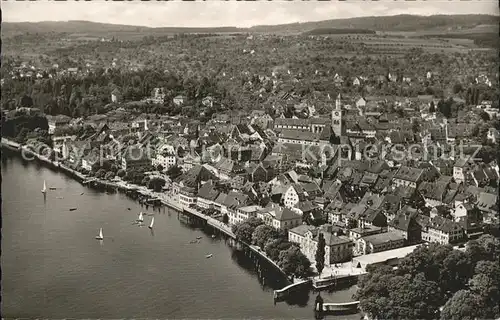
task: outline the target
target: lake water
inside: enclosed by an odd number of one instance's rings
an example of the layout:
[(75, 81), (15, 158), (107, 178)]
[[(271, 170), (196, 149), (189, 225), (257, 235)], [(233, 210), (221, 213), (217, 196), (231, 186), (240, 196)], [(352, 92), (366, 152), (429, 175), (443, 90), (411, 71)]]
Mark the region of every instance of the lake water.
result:
[[(284, 287), (284, 283), (277, 280), (263, 287), (250, 263), (241, 252), (229, 246), (222, 239), (213, 239), (201, 230), (194, 229), (179, 222), (176, 211), (165, 209), (155, 212), (154, 234), (146, 227), (132, 225), (139, 211), (153, 212), (151, 207), (147, 210), (122, 194), (106, 194), (89, 189), (63, 174), (41, 166), (34, 162), (27, 163), (4, 152), (2, 160), (2, 316), (6, 318), (22, 317), (27, 318), (39, 317), (56, 319), (69, 318), (209, 318), (313, 319), (314, 293), (306, 294), (295, 302), (273, 303), (272, 289)], [(325, 302), (350, 302), (354, 287), (323, 295)], [(48, 190), (45, 200), (41, 190), (44, 181), (57, 190)], [(105, 240), (101, 243), (94, 239), (102, 226)], [(188, 243), (199, 236), (203, 237), (197, 245)], [(359, 315), (332, 317), (359, 319)], [(151, 216), (145, 216), (145, 223), (149, 224)], [(209, 260), (205, 256), (209, 253), (214, 255)]]

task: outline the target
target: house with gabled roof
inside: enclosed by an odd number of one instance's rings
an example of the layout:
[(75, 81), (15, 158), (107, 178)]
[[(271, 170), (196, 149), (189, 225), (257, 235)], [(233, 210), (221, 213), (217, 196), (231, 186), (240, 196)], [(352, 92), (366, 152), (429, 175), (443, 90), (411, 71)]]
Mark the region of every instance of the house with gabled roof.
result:
[(316, 228), (303, 225), (289, 230), (289, 237), (290, 241), (299, 244), (301, 251), (310, 261), (314, 261), (318, 243), (319, 235), (322, 234), (325, 241), (325, 260), (324, 262), (326, 266), (333, 264), (348, 261), (352, 258), (353, 253), (352, 248), (354, 244), (351, 240), (341, 234), (339, 229), (331, 225), (324, 225)]
[(220, 160), (213, 165), (216, 170), (217, 170), (217, 174), (220, 179), (229, 179), (235, 176), (236, 175), (245, 173), (245, 169), (237, 162), (227, 158), (223, 157)]
[(251, 163), (246, 169), (248, 173), (249, 181), (255, 182), (266, 181), (268, 180), (268, 171), (261, 162), (260, 164)]
[(446, 218), (440, 216), (436, 216), (431, 218), (427, 224), (423, 227), (422, 232), (422, 238), (424, 241), (437, 243), (444, 244), (452, 244), (463, 240), (465, 235), (463, 227), (458, 223)]
[(209, 180), (202, 185), (198, 191), (197, 198), (197, 205), (203, 208), (210, 208), (214, 207), (214, 202), (220, 193), (215, 187), (215, 182), (214, 184), (213, 180)]
[(486, 192), (480, 192), (477, 199), (477, 203), (476, 204), (479, 209), (486, 215), (487, 219), (490, 219), (496, 215), (498, 215), (499, 210), (498, 207), (498, 195)]
[(288, 186), (287, 186), (286, 190), (283, 194), (283, 202), (285, 206), (285, 207), (292, 208), (301, 201), (304, 201), (306, 198), (306, 193), (301, 184), (295, 183), (292, 184)]
[(237, 209), (228, 210), (229, 225), (233, 225), (239, 223), (240, 223), (250, 218), (257, 218), (259, 212), (263, 208), (257, 205), (244, 205), (236, 208)]
[(289, 208), (283, 207), (273, 203), (270, 203), (269, 205), (259, 211), (257, 217), (263, 220), (265, 224), (270, 226), (278, 230), (288, 230), (293, 228), (302, 224), (302, 218), (300, 215)]
[(410, 206), (406, 206), (400, 209), (393, 220), (388, 223), (388, 230), (397, 232), (405, 238), (409, 244), (417, 243), (421, 241), (422, 235), (422, 226), (418, 220), (418, 211)]
[(397, 186), (410, 186), (416, 188), (420, 182), (422, 178), (423, 170), (421, 169), (413, 168), (405, 166), (401, 166), (397, 171), (393, 178), (393, 183)]
[(173, 101), (174, 105), (178, 106), (182, 106), (186, 101), (186, 97), (181, 95), (179, 95), (175, 97), (174, 96)]
[(390, 231), (388, 232), (366, 236), (359, 238), (356, 242), (356, 252), (363, 254), (370, 254), (403, 247), (406, 239), (400, 234), (394, 231)]

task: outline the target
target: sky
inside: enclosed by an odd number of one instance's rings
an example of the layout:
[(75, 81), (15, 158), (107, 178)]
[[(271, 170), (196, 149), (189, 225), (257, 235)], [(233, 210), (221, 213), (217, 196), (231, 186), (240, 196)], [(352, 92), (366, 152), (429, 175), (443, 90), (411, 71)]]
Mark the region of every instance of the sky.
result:
[(154, 27), (206, 27), (225, 26), (248, 27), (256, 25), (268, 25), (347, 18), (363, 16), (381, 16), (403, 14), (430, 15), (439, 14), (499, 14), (498, 0), (472, 0), (468, 1), (458, 0), (444, 1), (440, 0), (414, 1), (403, 1), (385, 0), (376, 2), (355, 0), (338, 2), (334, 1), (266, 1), (244, 2), (213, 0), (191, 2), (171, 1), (166, 2), (162, 1), (144, 2), (135, 1), (127, 2), (117, 2), (97, 0), (86, 2), (37, 0), (39, 1), (23, 1), (1, 0), (1, 4), (3, 22), (26, 22), (82, 20), (97, 22)]

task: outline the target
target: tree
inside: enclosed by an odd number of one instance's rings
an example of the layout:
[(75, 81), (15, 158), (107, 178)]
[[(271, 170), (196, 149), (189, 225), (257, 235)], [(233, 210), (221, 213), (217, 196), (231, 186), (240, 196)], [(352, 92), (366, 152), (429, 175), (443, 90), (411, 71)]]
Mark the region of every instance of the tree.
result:
[(233, 224), (232, 230), (234, 234), (235, 234), (237, 239), (245, 243), (250, 244), (252, 243), (252, 239), (253, 233), (258, 226), (263, 224), (264, 222), (260, 219), (254, 218), (250, 218), (234, 225)]
[(470, 281), (469, 285), (471, 292), (475, 293), (480, 299), (480, 303), (482, 311), (481, 313), (483, 318), (495, 318), (499, 316), (499, 308), (498, 301), (500, 301), (500, 263), (498, 261), (479, 261), (475, 268), (475, 274)]
[(178, 177), (182, 174), (182, 169), (178, 166), (173, 166), (167, 170), (166, 174), (169, 178), (173, 180), (174, 179)]
[(29, 132), (30, 131), (26, 128), (22, 128), (19, 132), (16, 137), (17, 142), (22, 144), (26, 142), (27, 136)]
[(104, 177), (105, 180), (109, 180), (113, 178), (115, 176), (114, 172), (110, 171), (106, 172), (106, 173)]
[(473, 272), (473, 268), (466, 253), (456, 250), (452, 250), (442, 262), (440, 270), (439, 281), (440, 286), (443, 292), (446, 296), (448, 298), (456, 292), (465, 287)]
[(361, 278), (358, 284), (359, 290), (355, 295), (360, 301), (360, 305), (362, 309), (374, 318), (385, 319), (435, 319), (440, 306), (439, 296), (440, 292), (437, 283), (426, 280), (424, 273), (418, 273), (414, 277), (410, 274), (402, 275), (395, 275), (390, 267), (386, 266), (374, 267), (367, 276)]
[(316, 268), (318, 272), (320, 276), (325, 266), (325, 250), (326, 244), (323, 233), (319, 233), (318, 240), (315, 257), (316, 263)]
[(30, 96), (24, 95), (23, 95), (21, 99), (19, 101), (19, 106), (22, 107), (29, 108), (33, 106), (33, 100)]
[(120, 168), (117, 172), (117, 177), (118, 175), (121, 179), (122, 178), (124, 177), (126, 173), (125, 170), (121, 169)]
[(496, 261), (500, 256), (500, 241), (496, 238), (490, 235), (484, 235), (479, 238), (468, 242), (466, 248), (466, 253), (473, 268), (480, 261), (484, 260), (491, 261)]
[(460, 93), (463, 89), (463, 87), (461, 83), (460, 82), (456, 82), (453, 86), (453, 93), (456, 94)]
[(253, 234), (254, 228), (248, 224), (242, 222), (239, 224), (235, 224), (232, 229), (237, 239), (245, 243), (251, 243)]
[(433, 101), (431, 101), (429, 109), (429, 112), (432, 113), (436, 112), (436, 110), (435, 105)]
[(446, 302), (441, 313), (441, 320), (472, 320), (477, 319), (477, 317), (480, 312), (480, 304), (478, 300), (478, 296), (469, 290), (460, 290), (453, 295), (453, 297)]
[(104, 178), (106, 174), (106, 170), (101, 168), (102, 169), (99, 169), (96, 173), (95, 177), (99, 179), (100, 179)]
[(481, 117), (484, 122), (485, 120), (485, 122), (490, 120), (490, 117), (488, 113), (484, 111), (481, 111), (480, 113), (480, 117)]
[(143, 175), (143, 178), (139, 184), (143, 186), (148, 186), (149, 180), (150, 182), (150, 177), (148, 176)]
[(289, 249), (279, 252), (278, 264), (283, 271), (287, 274), (302, 278), (307, 276), (310, 272), (310, 267), (311, 263), (307, 258), (300, 250), (297, 246), (291, 246)]
[(412, 132), (414, 133), (418, 133), (420, 130), (421, 125), (419, 121), (415, 119), (412, 124)]
[(360, 307), (374, 318), (403, 319), (421, 318), (426, 319), (434, 319), (439, 316), (439, 308), (444, 305), (441, 319), (497, 318), (500, 314), (497, 301), (500, 301), (500, 265), (498, 261), (499, 240), (487, 234), (476, 240), (469, 241), (465, 252), (455, 250), (450, 246), (434, 244), (419, 247), (400, 262), (397, 271), (387, 266), (369, 267), (367, 275), (361, 278), (358, 283), (359, 289), (355, 297), (360, 300)]
[(452, 107), (454, 104), (454, 102), (452, 98), (451, 97), (442, 103), (438, 103), (438, 108), (439, 112), (443, 114), (444, 117), (449, 118), (451, 117)]
[(149, 189), (153, 189), (156, 192), (160, 192), (165, 185), (166, 183), (164, 179), (158, 177), (154, 177), (148, 181), (148, 185), (147, 183)]
[(293, 246), (297, 246), (296, 245), (281, 238), (277, 238), (279, 239), (272, 239), (267, 241), (264, 247), (264, 250), (266, 254), (270, 259), (274, 261), (278, 261), (280, 252), (284, 250), (286, 250)]
[(258, 246), (262, 249), (264, 249), (266, 243), (270, 240), (277, 238), (278, 234), (276, 230), (273, 227), (263, 224), (256, 227), (252, 235), (252, 243)]

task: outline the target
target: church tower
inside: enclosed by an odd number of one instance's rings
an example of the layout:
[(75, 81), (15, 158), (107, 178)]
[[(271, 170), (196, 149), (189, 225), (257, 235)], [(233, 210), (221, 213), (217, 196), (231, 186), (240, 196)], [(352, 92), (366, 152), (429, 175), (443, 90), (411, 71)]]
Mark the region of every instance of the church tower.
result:
[(344, 134), (343, 133), (343, 129), (342, 124), (343, 116), (341, 106), (341, 97), (340, 92), (335, 103), (335, 108), (332, 112), (332, 128), (336, 136), (339, 137)]

